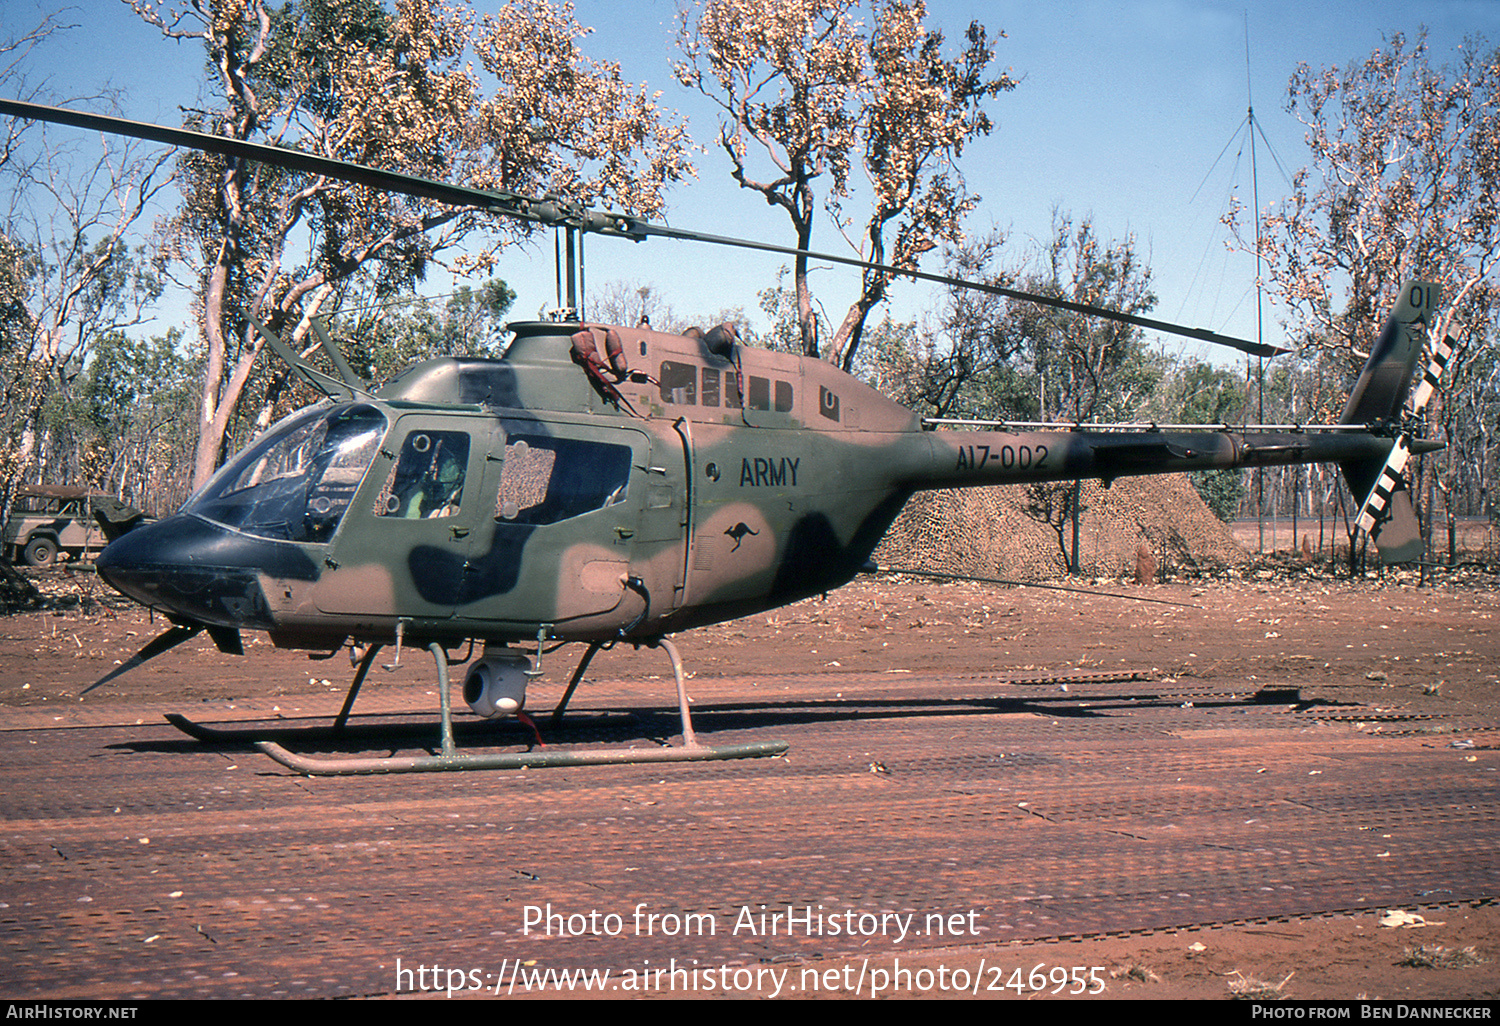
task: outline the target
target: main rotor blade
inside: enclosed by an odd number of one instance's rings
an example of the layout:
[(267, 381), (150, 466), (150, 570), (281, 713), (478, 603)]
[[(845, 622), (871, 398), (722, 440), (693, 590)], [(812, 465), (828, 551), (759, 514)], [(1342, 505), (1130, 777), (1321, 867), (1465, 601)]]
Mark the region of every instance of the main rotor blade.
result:
[(454, 206), (474, 207), (540, 223), (569, 225), (604, 234), (623, 234), (616, 225), (629, 219), (594, 211), (558, 200), (531, 198), (512, 193), (477, 189), (324, 157), (316, 154), (200, 132), (14, 100), (0, 99), (0, 113), (30, 120), (59, 123), (92, 130), (135, 137), (178, 147), (209, 152), (237, 159), (252, 160), (402, 194), (417, 196)]
[(837, 255), (659, 225), (622, 214), (593, 210), (562, 199), (528, 197), (513, 193), (482, 190), (337, 160), (309, 153), (209, 134), (19, 101), (0, 99), (0, 113), (31, 120), (61, 123), (87, 129), (137, 137), (169, 145), (211, 152), (238, 159), (254, 160), (366, 186), (424, 198), (455, 206), (472, 207), (525, 220), (638, 240), (652, 236), (796, 256), (994, 294), (1233, 348), (1257, 356), (1272, 357), (1290, 350), (1228, 336), (1202, 328), (1193, 328), (1007, 287)]
[(636, 221), (633, 226), (642, 234), (731, 246), (790, 255), (796, 255), (948, 285), (967, 288), (1110, 320), (1229, 347), (1257, 356), (1272, 357), (1290, 352), (1284, 348), (1223, 335), (1204, 328), (1192, 328), (1104, 308), (1081, 304), (1058, 298), (984, 282), (956, 278), (931, 272), (870, 262), (854, 258), (667, 227)]

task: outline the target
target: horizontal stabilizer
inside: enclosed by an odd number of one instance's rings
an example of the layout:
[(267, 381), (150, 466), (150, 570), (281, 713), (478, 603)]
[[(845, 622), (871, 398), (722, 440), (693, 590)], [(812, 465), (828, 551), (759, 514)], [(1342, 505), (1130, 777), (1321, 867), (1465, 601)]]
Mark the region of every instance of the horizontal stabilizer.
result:
[(1107, 481), (1116, 477), (1155, 471), (1169, 466), (1174, 461), (1191, 459), (1201, 454), (1198, 451), (1175, 442), (1151, 440), (1143, 444), (1136, 439), (1123, 435), (1109, 441), (1116, 444), (1096, 444), (1091, 447), (1095, 466), (1100, 477)]

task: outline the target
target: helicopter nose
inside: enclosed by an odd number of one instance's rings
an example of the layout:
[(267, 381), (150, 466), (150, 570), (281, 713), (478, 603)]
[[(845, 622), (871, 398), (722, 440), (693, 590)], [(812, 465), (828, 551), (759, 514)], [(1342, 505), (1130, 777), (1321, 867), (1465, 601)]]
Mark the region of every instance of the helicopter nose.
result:
[(236, 532), (195, 516), (179, 514), (139, 527), (110, 543), (95, 561), (99, 575), (119, 592), (143, 604), (202, 623), (267, 630), (275, 627), (261, 584), (264, 576), (313, 580), (317, 574), (312, 560), (297, 545), (277, 543)]

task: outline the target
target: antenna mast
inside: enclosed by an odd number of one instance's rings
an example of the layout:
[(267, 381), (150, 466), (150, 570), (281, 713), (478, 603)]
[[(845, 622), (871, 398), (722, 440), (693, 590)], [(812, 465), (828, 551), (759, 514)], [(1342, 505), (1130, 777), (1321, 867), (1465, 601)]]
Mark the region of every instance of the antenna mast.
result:
[[(1249, 134), (1252, 177), (1252, 196), (1256, 241), (1256, 268), (1255, 285), (1257, 298), (1256, 311), (1256, 341), (1263, 344), (1262, 230), (1258, 189), (1258, 172), (1256, 154), (1256, 125), (1254, 117), (1248, 29), (1248, 12), (1245, 17), (1245, 38), (1247, 93), (1247, 122)], [(1264, 493), (1264, 468), (1256, 467), (1257, 515), (1260, 553), (1265, 552)], [(1256, 357), (1258, 420), (1265, 424), (1264, 395), (1264, 357)]]

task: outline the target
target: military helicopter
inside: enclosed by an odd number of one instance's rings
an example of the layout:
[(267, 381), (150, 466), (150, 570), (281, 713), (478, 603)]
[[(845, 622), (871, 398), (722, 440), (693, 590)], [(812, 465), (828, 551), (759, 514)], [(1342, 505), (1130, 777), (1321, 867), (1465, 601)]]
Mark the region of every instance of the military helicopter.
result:
[[(1324, 462), (1339, 463), (1355, 495), (1367, 495), (1360, 521), (1387, 563), (1417, 559), (1422, 547), (1402, 471), (1409, 456), (1443, 447), (1410, 435), (1452, 347), (1436, 344), (1422, 385), (1406, 405), (1421, 339), (1439, 299), (1437, 287), (1419, 281), (1405, 287), (1336, 425), (976, 424), (944, 431), (824, 361), (743, 346), (729, 326), (681, 335), (567, 320), (512, 323), (514, 339), (501, 359), (440, 358), (421, 362), (378, 389), (359, 379), (315, 324), (337, 377), (319, 371), (262, 327), (268, 345), (329, 399), (280, 421), (224, 465), (178, 513), (119, 535), (96, 561), (99, 574), (115, 589), (167, 615), (174, 625), (98, 685), (205, 631), (221, 651), (241, 654), (240, 631), (265, 631), (275, 645), (325, 656), (363, 645), (351, 688), (331, 732), (343, 731), (358, 690), (383, 646), (425, 647), (435, 660), (440, 694), (441, 753), (409, 758), (307, 758), (262, 740), (261, 749), (301, 773), (362, 773), (751, 757), (778, 754), (785, 744), (703, 745), (693, 730), (674, 633), (777, 607), (837, 588), (857, 575), (908, 498), (919, 490)], [(463, 682), (464, 699), (480, 717), (525, 716), (526, 688), (550, 647), (572, 642), (588, 645), (552, 718), (558, 721), (594, 655), (617, 642), (660, 647), (672, 661), (684, 743), (650, 750), (462, 753), (455, 748), (449, 694), (450, 650), (482, 645)], [(474, 190), (221, 137), (0, 99), (0, 114), (63, 123), (271, 163), (552, 225), (573, 233), (589, 232), (635, 240), (661, 236), (794, 254), (794, 249), (671, 228), (559, 201)], [(958, 284), (1271, 355), (1281, 349), (980, 283)], [(813, 253), (814, 259), (877, 268), (846, 256)], [(174, 715), (171, 721), (198, 737), (216, 735)], [(903, 276), (953, 283), (944, 276), (899, 268)]]

